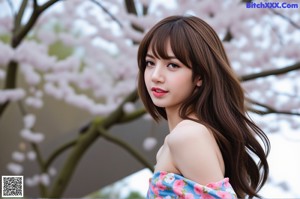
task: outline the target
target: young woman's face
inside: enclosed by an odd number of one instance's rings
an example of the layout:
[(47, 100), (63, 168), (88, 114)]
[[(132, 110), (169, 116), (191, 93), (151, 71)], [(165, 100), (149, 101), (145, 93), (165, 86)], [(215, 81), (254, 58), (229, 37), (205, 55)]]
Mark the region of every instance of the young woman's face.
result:
[(150, 47), (146, 56), (146, 66), (144, 76), (145, 83), (149, 94), (153, 102), (156, 106), (168, 109), (179, 108), (184, 100), (191, 95), (194, 90), (196, 86), (201, 86), (201, 79), (194, 82), (192, 80), (192, 70), (182, 63), (175, 57), (170, 45), (168, 43), (167, 49), (168, 59), (163, 59), (155, 57)]

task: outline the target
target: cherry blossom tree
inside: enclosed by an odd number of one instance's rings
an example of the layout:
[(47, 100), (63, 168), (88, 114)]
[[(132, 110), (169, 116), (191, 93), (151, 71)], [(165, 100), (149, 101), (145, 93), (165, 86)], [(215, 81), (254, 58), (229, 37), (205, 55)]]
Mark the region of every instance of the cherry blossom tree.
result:
[[(300, 17), (298, 4), (288, 4), (289, 8), (254, 8), (250, 1), (230, 0), (223, 1), (219, 0), (182, 0), (172, 1), (167, 5), (157, 1), (135, 0), (68, 0), (64, 1), (54, 0), (41, 1), (35, 0), (1, 0), (0, 29), (0, 99), (0, 119), (4, 117), (7, 107), (17, 102), (23, 115), (24, 128), (19, 131), (21, 138), (32, 145), (33, 152), (27, 157), (37, 161), (40, 168), (39, 178), (27, 178), (26, 185), (39, 185), (42, 197), (61, 197), (70, 180), (72, 175), (82, 156), (95, 140), (104, 138), (124, 148), (146, 167), (153, 169), (150, 163), (131, 146), (110, 134), (109, 129), (115, 125), (132, 121), (145, 116), (145, 109), (137, 105), (138, 97), (136, 89), (137, 66), (136, 59), (137, 47), (145, 32), (159, 20), (169, 15), (178, 15), (189, 14), (198, 16), (211, 24), (223, 41), (233, 68), (239, 76), (247, 95), (247, 104), (249, 112), (256, 115), (273, 115), (271, 121), (258, 121), (260, 126), (267, 132), (278, 132), (279, 128), (274, 128), (274, 121), (286, 121), (292, 128), (300, 129), (299, 117), (300, 113)], [(44, 95), (67, 103), (92, 115), (94, 119), (81, 129), (78, 138), (58, 148), (47, 158), (42, 157), (39, 148), (44, 139), (44, 133), (35, 131), (36, 117), (34, 110), (44, 108)], [(49, 175), (56, 172), (51, 166), (54, 160), (67, 149), (72, 150), (53, 182), (49, 181)], [(7, 166), (11, 172), (17, 174), (22, 174), (22, 164), (11, 163)], [(13, 152), (13, 160), (21, 160), (25, 158), (23, 152)], [(148, 148), (155, 145), (155, 140), (148, 138), (145, 143)], [(51, 183), (52, 189), (48, 190)]]

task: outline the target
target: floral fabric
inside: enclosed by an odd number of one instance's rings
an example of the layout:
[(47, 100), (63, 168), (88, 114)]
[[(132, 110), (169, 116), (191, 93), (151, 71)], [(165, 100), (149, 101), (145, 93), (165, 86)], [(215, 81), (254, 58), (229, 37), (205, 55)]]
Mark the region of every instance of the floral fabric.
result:
[(236, 199), (237, 197), (232, 187), (229, 182), (229, 178), (225, 178), (218, 182), (210, 183), (205, 186), (201, 185), (178, 174), (165, 172), (166, 171), (160, 171), (154, 173), (153, 177), (149, 181), (149, 189), (147, 195), (147, 199)]

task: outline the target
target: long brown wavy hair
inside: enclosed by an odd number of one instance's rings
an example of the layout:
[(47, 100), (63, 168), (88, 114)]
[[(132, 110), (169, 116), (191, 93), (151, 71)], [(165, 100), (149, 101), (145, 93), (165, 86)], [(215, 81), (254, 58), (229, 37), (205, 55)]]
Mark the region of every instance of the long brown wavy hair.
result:
[[(266, 158), (270, 149), (270, 144), (268, 139), (264, 132), (251, 120), (246, 111), (244, 92), (238, 79), (231, 67), (221, 41), (215, 31), (204, 21), (194, 16), (170, 16), (157, 23), (145, 36), (141, 42), (138, 51), (138, 65), (139, 69), (138, 82), (138, 89), (139, 95), (147, 110), (157, 122), (162, 117), (167, 120), (165, 109), (154, 105), (146, 88), (144, 77), (144, 73), (146, 65), (145, 59), (147, 52), (150, 48), (156, 57), (167, 59), (167, 42), (170, 42), (171, 48), (177, 59), (190, 68), (193, 72), (193, 76), (191, 81), (200, 76), (202, 80), (202, 86), (182, 103), (179, 114), (182, 119), (192, 119), (187, 116), (192, 113), (196, 114), (198, 122), (204, 125), (212, 131), (220, 149), (224, 160), (225, 168), (225, 177), (229, 177), (231, 184), (239, 198), (250, 197), (259, 197), (258, 192), (267, 180), (269, 169), (268, 163)], [(260, 144), (257, 139), (262, 141), (264, 148)]]

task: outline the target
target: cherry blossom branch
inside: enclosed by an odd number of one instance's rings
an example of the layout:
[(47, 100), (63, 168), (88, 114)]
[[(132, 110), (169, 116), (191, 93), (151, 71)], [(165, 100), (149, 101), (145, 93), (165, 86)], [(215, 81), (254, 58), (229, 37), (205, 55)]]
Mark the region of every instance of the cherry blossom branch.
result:
[(13, 38), (12, 42), (12, 46), (13, 48), (17, 47), (24, 38), (32, 28), (40, 15), (41, 14), (47, 9), (51, 6), (61, 0), (50, 0), (43, 5), (41, 6), (38, 5), (36, 0), (34, 2), (34, 3), (32, 15), (30, 17), (26, 25), (25, 25), (21, 28), (19, 30), (15, 30), (17, 31)]
[(106, 9), (99, 1), (95, 0), (89, 0), (99, 6), (102, 10), (112, 18), (121, 28), (123, 27), (122, 23), (113, 15), (109, 12), (110, 11)]
[(137, 10), (136, 9), (135, 2), (132, 0), (125, 0), (125, 2), (126, 8), (128, 13), (131, 14), (137, 15)]
[(300, 113), (295, 113), (287, 111), (279, 111), (272, 109), (274, 110), (268, 110), (264, 111), (253, 108), (248, 108), (249, 111), (260, 115), (275, 114), (280, 114), (291, 115), (300, 116)]
[[(136, 8), (135, 2), (132, 0), (125, 0), (125, 2), (126, 8), (128, 13), (131, 14), (138, 15)], [(134, 29), (139, 32), (145, 32), (143, 31), (145, 30), (140, 27), (134, 24), (132, 24), (133, 29)]]
[(113, 125), (120, 122), (125, 115), (126, 115), (123, 110), (123, 107), (125, 103), (130, 102), (135, 102), (138, 98), (137, 90), (135, 90), (131, 92), (124, 100), (115, 111), (110, 114), (107, 118), (106, 117), (104, 122), (103, 120), (103, 126), (106, 130), (107, 129)]
[(125, 114), (123, 110), (124, 104), (131, 102), (135, 102), (138, 98), (137, 90), (134, 90), (128, 95), (118, 107), (115, 111), (105, 118), (98, 118), (94, 119), (92, 123), (86, 128), (84, 128), (85, 132), (80, 133), (78, 138), (71, 151), (54, 183), (51, 191), (47, 197), (54, 198), (60, 198), (72, 177), (73, 173), (81, 158), (85, 152), (97, 139), (100, 135), (98, 131), (98, 128), (108, 129), (112, 126), (118, 123), (122, 119)]
[(18, 12), (15, 18), (14, 28), (14, 32), (20, 28), (21, 23), (24, 13), (24, 12), (26, 8), (26, 6), (28, 2), (28, 0), (23, 0)]
[(134, 120), (140, 117), (146, 113), (146, 111), (143, 107), (142, 109), (137, 110), (129, 114), (127, 114), (123, 117), (120, 119), (119, 124), (122, 123), (126, 123)]
[[(34, 2), (34, 3), (32, 15), (31, 15), (29, 20), (26, 25), (14, 27), (13, 36), (11, 42), (11, 47), (16, 48), (21, 42), (32, 28), (41, 13), (45, 11), (48, 8), (60, 0), (50, 0), (43, 5), (39, 7), (36, 0)], [(18, 69), (18, 65), (19, 64), (14, 61), (10, 61), (7, 68), (7, 76), (6, 76), (4, 89), (12, 89), (16, 87), (16, 85), (17, 77), (16, 79)], [(4, 111), (9, 104), (11, 102), (7, 101), (5, 103), (0, 105), (0, 119)], [(21, 22), (23, 14), (18, 14), (17, 21), (21, 21), (20, 22), (16, 22), (17, 24)], [(22, 6), (24, 5), (25, 6), (26, 1), (23, 1), (21, 5), (20, 11), (22, 11)]]
[(152, 164), (151, 164), (144, 158), (142, 154), (141, 154), (129, 144), (122, 140), (114, 136), (109, 134), (105, 129), (100, 126), (98, 129), (98, 133), (104, 137), (106, 139), (111, 142), (116, 144), (128, 152), (137, 160), (143, 165), (148, 168), (153, 172), (154, 170)]
[[(32, 28), (40, 14), (40, 12), (38, 8), (38, 6), (34, 6), (34, 8), (32, 14), (29, 19), (26, 25), (22, 26), (21, 26), (17, 29), (14, 30), (14, 32), (11, 44), (13, 48), (16, 48), (21, 42), (28, 33)], [(18, 19), (21, 20), (22, 20), (22, 18)]]
[(269, 9), (270, 11), (276, 15), (280, 16), (282, 18), (288, 22), (294, 27), (297, 29), (300, 29), (300, 25), (299, 25), (296, 23), (290, 18), (277, 11), (274, 9)]
[[(37, 144), (33, 142), (31, 142), (29, 143), (31, 147), (35, 153), (37, 158), (37, 162), (40, 169), (41, 173), (45, 173), (47, 172), (47, 168), (45, 166), (45, 162), (42, 157), (40, 150)], [(39, 188), (41, 196), (44, 197), (47, 195), (47, 190), (46, 186), (41, 183), (39, 183)], [(21, 101), (19, 101), (18, 104), (18, 106), (20, 110), (22, 116), (24, 117), (27, 113), (27, 112), (24, 107)], [(30, 129), (34, 131), (34, 128), (33, 127)]]
[(273, 75), (279, 75), (287, 73), (292, 71), (299, 70), (300, 68), (300, 62), (298, 62), (294, 64), (293, 65), (278, 69), (264, 71), (257, 73), (250, 74), (246, 75), (242, 75), (240, 78), (241, 81), (247, 81), (255, 79), (262, 77), (265, 77)]
[[(10, 61), (8, 65), (7, 75), (5, 81), (5, 89), (11, 89), (15, 88), (16, 83), (16, 79), (18, 64), (14, 61)], [(7, 106), (9, 105), (10, 101), (7, 101), (2, 104), (0, 104), (0, 118), (1, 118)]]
[[(39, 165), (42, 171), (44, 171), (44, 166), (45, 164), (43, 159), (39, 148), (38, 145), (33, 142), (30, 142), (30, 144), (36, 154), (38, 162)], [(19, 101), (18, 104), (18, 106), (23, 117), (28, 113), (25, 109), (21, 101)], [(31, 130), (35, 131), (33, 127), (32, 126)]]
[(272, 25), (272, 30), (277, 37), (279, 41), (279, 43), (283, 46), (284, 45), (283, 42), (283, 37), (282, 36), (276, 28), (275, 27), (273, 22), (272, 24), (271, 27)]
[(50, 198), (59, 198), (61, 197), (69, 182), (81, 158), (85, 152), (99, 136), (99, 134), (97, 131), (97, 126), (101, 124), (101, 122), (94, 122), (87, 131), (86, 133), (80, 135), (77, 140), (76, 144), (68, 157), (53, 185), (53, 187), (51, 191), (48, 196)]
[(50, 0), (48, 1), (42, 5), (40, 7), (40, 12), (43, 12), (44, 11), (59, 1), (64, 1), (62, 0)]
[[(232, 40), (233, 38), (233, 36), (229, 28), (227, 28), (227, 30), (226, 34), (223, 39), (223, 42), (228, 42)], [(249, 3), (253, 0), (241, 0), (241, 3)]]
[[(46, 173), (48, 168), (45, 167), (45, 162), (42, 157), (40, 150), (37, 144), (33, 142), (28, 143), (30, 144), (32, 148), (35, 153), (37, 158), (37, 162), (40, 169), (41, 173)], [(47, 195), (47, 190), (46, 186), (41, 183), (39, 183), (39, 188), (41, 196), (44, 197)], [(24, 117), (27, 113), (27, 112), (23, 105), (21, 101), (19, 101), (18, 104), (18, 106), (20, 110), (22, 116)], [(34, 131), (34, 128), (33, 127), (30, 129)]]
[[(37, 157), (37, 161), (41, 169), (41, 171), (42, 173), (47, 172), (47, 171), (44, 166), (45, 164), (39, 149), (37, 145), (38, 144), (33, 143), (29, 143), (31, 144), (31, 146), (35, 152)], [(42, 198), (43, 196), (44, 198), (47, 194), (47, 190), (46, 186), (41, 183), (39, 183), (39, 187)]]
[[(55, 150), (45, 162), (44, 166), (45, 170), (47, 170), (55, 159), (65, 151), (72, 147), (76, 145), (77, 141), (77, 139), (75, 139), (65, 144), (59, 148)], [(127, 114), (122, 118), (120, 120), (118, 123), (118, 124), (125, 123), (132, 121), (140, 117), (146, 113), (146, 110), (144, 109), (140, 109), (130, 114)], [(81, 129), (79, 132), (81, 134), (85, 133), (90, 127), (91, 126), (93, 122), (91, 122), (89, 123), (83, 127)]]
[(233, 36), (230, 30), (228, 29), (224, 38), (223, 39), (224, 42), (228, 42), (232, 40)]
[(47, 170), (55, 159), (61, 154), (68, 149), (76, 145), (77, 141), (77, 139), (75, 139), (71, 141), (67, 143), (66, 143), (54, 151), (45, 162), (44, 167), (45, 170)]
[(148, 6), (145, 6), (143, 3), (143, 14), (144, 16), (148, 14)]
[[(122, 28), (123, 28), (123, 26), (121, 22), (105, 8), (99, 1), (95, 0), (89, 0), (99, 6), (102, 10), (106, 13)], [(136, 9), (135, 2), (131, 0), (126, 0), (125, 3), (127, 10), (127, 12), (132, 14), (137, 15), (137, 11)], [(132, 27), (136, 30), (140, 32), (144, 32), (144, 30), (140, 27), (134, 24), (132, 24)], [(147, 7), (143, 6), (143, 13), (146, 14), (147, 12)]]
[(274, 113), (278, 114), (282, 114), (291, 115), (300, 116), (300, 113), (287, 111), (277, 110), (274, 108), (265, 104), (261, 103), (251, 99), (247, 99), (247, 101), (248, 101), (252, 104), (259, 106), (267, 110), (259, 110), (252, 107), (248, 107), (248, 110), (254, 113), (262, 115), (270, 114), (274, 114)]

